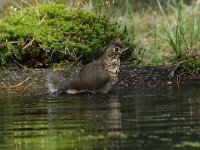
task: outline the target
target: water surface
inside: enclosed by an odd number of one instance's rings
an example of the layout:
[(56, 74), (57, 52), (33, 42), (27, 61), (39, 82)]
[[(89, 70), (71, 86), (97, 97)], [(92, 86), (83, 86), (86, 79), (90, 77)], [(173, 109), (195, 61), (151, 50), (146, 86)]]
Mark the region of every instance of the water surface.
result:
[(138, 149), (164, 149), (186, 149), (200, 149), (200, 84), (186, 85), (179, 88), (168, 87), (158, 88), (144, 88), (124, 89), (114, 90), (110, 95), (63, 95), (51, 96), (47, 95), (33, 96), (25, 96), (14, 94), (0, 94), (0, 149), (6, 150), (11, 149), (15, 150), (22, 149), (43, 149), (47, 150), (56, 149), (114, 149), (112, 150), (121, 149), (129, 150)]

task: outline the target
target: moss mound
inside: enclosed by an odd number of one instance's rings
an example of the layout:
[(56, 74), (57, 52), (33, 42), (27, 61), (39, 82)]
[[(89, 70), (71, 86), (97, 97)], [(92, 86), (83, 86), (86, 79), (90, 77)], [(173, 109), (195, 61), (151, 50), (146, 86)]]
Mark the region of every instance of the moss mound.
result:
[(127, 34), (120, 34), (116, 23), (111, 23), (108, 18), (99, 16), (82, 10), (71, 10), (67, 9), (65, 5), (40, 5), (38, 6), (25, 8), (21, 10), (12, 13), (12, 15), (8, 16), (0, 22), (0, 64), (16, 61), (22, 64), (25, 64), (29, 66), (33, 66), (38, 63), (42, 63), (42, 65), (48, 65), (55, 62), (59, 62), (63, 60), (74, 61), (80, 60), (85, 63), (90, 61), (98, 57), (105, 49), (104, 45), (105, 45), (111, 41), (119, 40), (122, 41), (127, 41)]

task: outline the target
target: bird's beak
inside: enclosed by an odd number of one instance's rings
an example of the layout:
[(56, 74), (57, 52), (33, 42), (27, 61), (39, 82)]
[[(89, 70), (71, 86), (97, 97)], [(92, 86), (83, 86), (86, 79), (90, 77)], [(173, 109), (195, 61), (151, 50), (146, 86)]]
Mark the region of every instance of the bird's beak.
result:
[(122, 51), (123, 52), (129, 49), (131, 47), (124, 47)]

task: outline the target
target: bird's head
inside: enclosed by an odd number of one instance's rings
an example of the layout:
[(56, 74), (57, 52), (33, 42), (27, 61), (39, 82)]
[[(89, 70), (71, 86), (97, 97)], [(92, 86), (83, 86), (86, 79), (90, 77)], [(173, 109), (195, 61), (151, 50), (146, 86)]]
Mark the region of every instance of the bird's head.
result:
[(111, 42), (108, 46), (105, 54), (106, 54), (107, 57), (114, 58), (119, 58), (119, 57), (122, 53), (123, 52), (129, 49), (129, 47), (125, 47), (124, 45), (114, 42)]

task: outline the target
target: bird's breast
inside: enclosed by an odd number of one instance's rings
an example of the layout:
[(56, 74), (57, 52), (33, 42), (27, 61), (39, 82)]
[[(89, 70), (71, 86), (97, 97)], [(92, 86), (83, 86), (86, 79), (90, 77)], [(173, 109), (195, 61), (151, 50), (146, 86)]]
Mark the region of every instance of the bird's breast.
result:
[(118, 59), (113, 59), (108, 61), (107, 62), (105, 68), (108, 72), (110, 76), (114, 79), (117, 79), (118, 77), (120, 62), (120, 60)]

